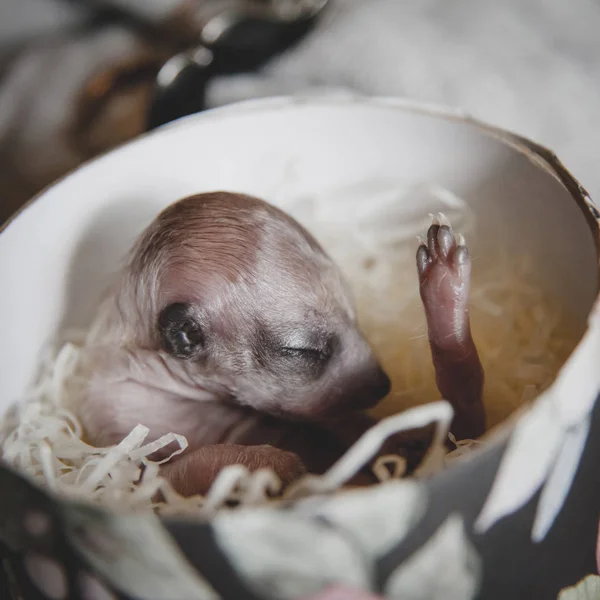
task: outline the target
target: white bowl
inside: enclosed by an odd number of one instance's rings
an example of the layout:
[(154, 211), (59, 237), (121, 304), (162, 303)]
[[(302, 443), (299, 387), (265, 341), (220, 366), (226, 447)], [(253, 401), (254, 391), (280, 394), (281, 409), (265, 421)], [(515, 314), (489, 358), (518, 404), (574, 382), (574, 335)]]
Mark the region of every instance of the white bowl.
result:
[[(256, 194), (284, 208), (301, 196), (353, 188), (369, 202), (369, 191), (433, 182), (447, 188), (470, 204), (485, 235), (468, 240), (478, 257), (492, 256), (503, 245), (517, 252), (526, 248), (537, 266), (540, 286), (563, 299), (583, 333), (586, 318), (598, 286), (597, 230), (584, 193), (553, 157), (526, 141), (452, 114), (389, 100), (274, 99), (249, 102), (186, 118), (145, 136), (79, 168), (38, 196), (0, 234), (0, 329), (2, 336), (0, 351), (1, 411), (21, 396), (34, 375), (40, 349), (62, 325), (85, 325), (114, 268), (141, 229), (166, 205), (187, 194), (220, 189)], [(326, 199), (337, 195), (322, 193)]]
[[(484, 262), (504, 247), (514, 254), (526, 250), (534, 262), (536, 285), (562, 301), (582, 335), (598, 288), (598, 213), (581, 187), (549, 151), (519, 137), (469, 120), (465, 116), (388, 100), (274, 99), (250, 102), (189, 117), (130, 143), (80, 168), (38, 196), (0, 234), (0, 413), (22, 396), (35, 374), (40, 351), (61, 327), (85, 325), (117, 264), (136, 236), (162, 208), (186, 194), (219, 189), (256, 194), (286, 209), (299, 199), (317, 195), (325, 202), (341, 202), (340, 219), (354, 216), (343, 205), (346, 193), (351, 208), (381, 192), (434, 182), (466, 201), (475, 213), (480, 234), (469, 240), (472, 253)], [(225, 597), (239, 597), (242, 584), (265, 598), (282, 597), (272, 590), (294, 588), (286, 597), (298, 597), (299, 590), (316, 590), (331, 580), (388, 590), (392, 597), (425, 597), (431, 584), (446, 597), (450, 585), (458, 599), (480, 586), (481, 598), (556, 597), (558, 590), (591, 572), (597, 527), (600, 406), (593, 408), (599, 384), (596, 355), (600, 352), (599, 325), (578, 348), (567, 377), (519, 419), (510, 439), (499, 437), (475, 458), (423, 482), (367, 489), (360, 503), (339, 500), (339, 537), (332, 525), (293, 510), (222, 513), (209, 524), (164, 521), (160, 527), (152, 515), (128, 518), (94, 512), (44, 495), (0, 464), (3, 506), (0, 522), (0, 554), (4, 540), (22, 543), (23, 511), (46, 506), (49, 514), (62, 516), (52, 526), (70, 525), (66, 534), (108, 584), (137, 597), (160, 598), (160, 584), (186, 591), (192, 566)], [(109, 540), (118, 553), (108, 558), (78, 538), (78, 531)], [(51, 556), (73, 573), (81, 571), (63, 544)], [(542, 486), (538, 508), (529, 503)], [(30, 548), (25, 542), (17, 550), (26, 555)], [(407, 199), (406, 215), (415, 212)], [(217, 597), (208, 592), (193, 597)], [(171, 537), (158, 531), (163, 525)]]

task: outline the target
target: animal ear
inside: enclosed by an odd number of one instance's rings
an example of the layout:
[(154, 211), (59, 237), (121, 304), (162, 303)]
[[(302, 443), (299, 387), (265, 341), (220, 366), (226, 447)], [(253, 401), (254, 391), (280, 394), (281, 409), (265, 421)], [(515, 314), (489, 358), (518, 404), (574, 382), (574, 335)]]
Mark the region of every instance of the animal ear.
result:
[(204, 337), (201, 326), (193, 314), (189, 304), (181, 303), (173, 303), (162, 310), (158, 319), (158, 329), (162, 347), (168, 353), (178, 358), (187, 359), (197, 356), (204, 347)]

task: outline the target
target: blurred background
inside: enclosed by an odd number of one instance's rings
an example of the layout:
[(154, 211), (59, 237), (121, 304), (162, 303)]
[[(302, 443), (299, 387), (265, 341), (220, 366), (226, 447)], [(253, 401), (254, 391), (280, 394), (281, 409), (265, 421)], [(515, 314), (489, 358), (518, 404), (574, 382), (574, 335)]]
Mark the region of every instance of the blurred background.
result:
[(600, 0), (241, 0), (0, 0), (0, 223), (37, 192), (84, 161), (176, 117), (247, 98), (292, 93), (369, 94), (401, 97), (463, 109), (476, 117), (525, 135), (553, 149), (594, 197), (600, 199), (600, 169), (597, 160), (600, 136)]

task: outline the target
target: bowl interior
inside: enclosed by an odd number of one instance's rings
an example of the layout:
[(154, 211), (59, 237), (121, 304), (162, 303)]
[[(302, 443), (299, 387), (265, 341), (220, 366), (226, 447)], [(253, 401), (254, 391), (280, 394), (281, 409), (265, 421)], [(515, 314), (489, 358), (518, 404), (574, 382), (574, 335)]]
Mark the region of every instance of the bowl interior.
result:
[[(533, 276), (544, 291), (561, 299), (581, 333), (597, 289), (597, 252), (593, 233), (581, 207), (547, 166), (485, 128), (455, 118), (373, 101), (346, 102), (273, 100), (256, 102), (187, 118), (142, 138), (84, 166), (43, 193), (0, 234), (0, 330), (3, 334), (0, 349), (0, 412), (20, 397), (34, 375), (40, 350), (61, 326), (84, 326), (120, 260), (141, 230), (162, 208), (186, 194), (222, 189), (257, 195), (285, 209), (297, 205), (302, 198), (318, 198), (318, 203), (337, 202), (344, 219), (362, 218), (356, 208), (384, 192), (434, 182), (467, 202), (477, 219), (477, 235), (469, 240), (471, 251), (483, 263), (503, 249), (518, 253), (526, 248), (534, 264)], [(415, 206), (418, 200), (404, 200), (401, 209), (409, 218), (416, 211), (426, 211), (427, 206)]]

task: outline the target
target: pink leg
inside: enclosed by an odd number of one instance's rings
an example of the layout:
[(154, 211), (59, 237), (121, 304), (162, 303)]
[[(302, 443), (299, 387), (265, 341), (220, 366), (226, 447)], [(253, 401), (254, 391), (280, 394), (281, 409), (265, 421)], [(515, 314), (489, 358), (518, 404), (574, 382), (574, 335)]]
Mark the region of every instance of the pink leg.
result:
[(439, 390), (443, 398), (452, 404), (455, 414), (451, 429), (457, 439), (476, 438), (485, 432), (485, 415), (482, 399), (484, 376), (479, 357), (471, 335), (468, 304), (471, 264), (467, 247), (459, 240), (458, 245), (449, 225), (434, 222), (427, 232), (427, 242), (420, 245), (416, 256), (420, 285), (420, 291), (427, 319), (430, 346)]

